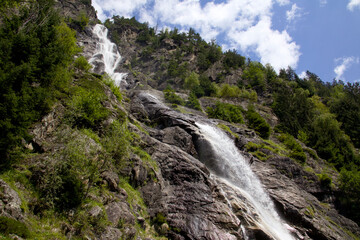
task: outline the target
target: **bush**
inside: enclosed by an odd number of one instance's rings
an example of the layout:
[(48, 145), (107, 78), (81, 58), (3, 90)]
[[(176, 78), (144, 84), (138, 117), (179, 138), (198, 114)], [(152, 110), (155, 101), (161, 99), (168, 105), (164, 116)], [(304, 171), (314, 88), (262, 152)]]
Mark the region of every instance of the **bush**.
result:
[(94, 90), (87, 90), (83, 88), (78, 88), (73, 97), (70, 101), (68, 109), (68, 113), (66, 115), (69, 119), (72, 124), (79, 127), (90, 128), (94, 129), (98, 126), (100, 122), (104, 120), (109, 114), (109, 110), (104, 107), (100, 102), (104, 101), (105, 96)]
[(359, 224), (360, 222), (360, 172), (356, 168), (349, 170), (343, 168), (340, 173), (340, 188), (343, 193), (339, 196), (340, 200), (340, 212), (346, 216), (352, 219)]
[(231, 68), (236, 69), (245, 65), (245, 57), (242, 56), (235, 51), (237, 50), (229, 50), (224, 53), (225, 57), (224, 55), (223, 65), (225, 69), (229, 71), (230, 69)]
[(269, 124), (262, 118), (260, 114), (256, 112), (254, 107), (251, 105), (246, 113), (246, 117), (248, 121), (248, 126), (256, 131), (262, 138), (267, 139), (269, 138), (271, 132), (271, 128)]
[(201, 111), (202, 110), (201, 107), (200, 103), (196, 96), (194, 92), (191, 92), (189, 96), (187, 103), (186, 101), (186, 106), (194, 109), (197, 110)]
[(200, 85), (199, 79), (199, 75), (197, 73), (193, 72), (191, 72), (191, 74), (187, 77), (185, 78), (184, 83), (184, 88), (190, 90), (195, 88)]
[(185, 105), (185, 103), (183, 99), (174, 92), (176, 91), (170, 88), (168, 88), (163, 91), (164, 93), (165, 100), (170, 103), (175, 104), (181, 105)]
[(300, 144), (296, 141), (294, 137), (288, 134), (282, 134), (277, 138), (282, 142), (283, 142), (286, 147), (290, 149), (289, 157), (299, 161), (302, 163), (305, 163), (306, 159), (306, 155), (303, 150)]
[(74, 63), (74, 66), (79, 69), (85, 71), (89, 71), (92, 67), (88, 62), (84, 56), (80, 56), (77, 58), (76, 59)]
[(3, 235), (7, 236), (11, 234), (14, 234), (22, 238), (29, 238), (30, 236), (30, 232), (26, 225), (25, 224), (14, 219), (3, 216), (0, 216), (0, 233), (5, 234)]
[(331, 187), (332, 179), (325, 173), (320, 174), (318, 175), (319, 179), (320, 182), (323, 187), (329, 188)]
[(244, 123), (242, 115), (242, 111), (243, 109), (241, 107), (226, 103), (217, 102), (215, 108), (208, 107), (207, 111), (206, 111), (209, 117), (214, 118), (221, 119), (229, 122), (240, 123)]

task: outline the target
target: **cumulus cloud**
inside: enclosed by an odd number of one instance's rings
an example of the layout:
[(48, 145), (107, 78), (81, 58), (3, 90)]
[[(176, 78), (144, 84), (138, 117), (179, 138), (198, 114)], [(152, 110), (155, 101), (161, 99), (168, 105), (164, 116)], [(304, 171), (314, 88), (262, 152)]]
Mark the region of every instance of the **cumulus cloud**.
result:
[(336, 79), (338, 79), (345, 80), (344, 75), (345, 71), (349, 69), (353, 64), (359, 64), (359, 59), (360, 58), (351, 56), (352, 57), (344, 57), (335, 59), (335, 63), (338, 64), (334, 69), (334, 71), (336, 75)]
[(286, 31), (280, 32), (276, 30), (271, 29), (271, 21), (269, 17), (262, 17), (262, 19), (255, 25), (245, 30), (241, 31), (237, 31), (235, 27), (231, 32), (230, 30), (229, 36), (240, 49), (245, 52), (250, 50), (255, 52), (260, 58), (260, 60), (263, 64), (270, 63), (274, 68), (277, 71), (288, 66), (296, 68), (300, 55), (299, 46), (294, 43), (291, 38)]
[(351, 11), (353, 11), (356, 7), (360, 9), (360, 0), (350, 0), (347, 6), (347, 8)]
[(296, 19), (301, 17), (301, 15), (302, 17), (301, 8), (296, 5), (298, 4), (293, 4), (291, 10), (286, 11), (287, 22), (288, 21), (290, 22), (295, 20)]
[(222, 44), (227, 47), (232, 47), (239, 48), (245, 52), (255, 52), (259, 57), (263, 64), (271, 63), (276, 70), (289, 66), (296, 67), (300, 54), (300, 48), (292, 39), (289, 35), (286, 30), (281, 32), (272, 28), (272, 9), (275, 3), (282, 6), (290, 4), (290, 0), (227, 0), (223, 2), (218, 2), (214, 0), (209, 1), (205, 4), (201, 4), (199, 0), (93, 0), (93, 5), (98, 12), (100, 19), (104, 20), (104, 16), (118, 15), (127, 17), (137, 15), (141, 22), (146, 21), (152, 26), (157, 26), (161, 28), (164, 26), (177, 27), (181, 29), (187, 29), (191, 27), (198, 31), (205, 40), (209, 41), (216, 38), (221, 35), (224, 39)]

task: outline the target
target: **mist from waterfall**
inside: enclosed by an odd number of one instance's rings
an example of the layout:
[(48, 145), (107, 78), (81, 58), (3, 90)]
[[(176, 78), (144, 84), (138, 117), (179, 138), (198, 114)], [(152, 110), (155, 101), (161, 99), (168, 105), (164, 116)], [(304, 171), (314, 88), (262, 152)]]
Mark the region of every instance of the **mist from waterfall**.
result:
[(128, 74), (124, 73), (115, 72), (121, 60), (121, 56), (118, 50), (116, 45), (108, 39), (108, 30), (105, 26), (100, 24), (96, 24), (93, 29), (93, 33), (98, 39), (96, 46), (96, 50), (93, 56), (88, 62), (93, 65), (94, 69), (98, 63), (102, 63), (104, 66), (104, 71), (114, 80), (116, 85), (119, 86), (124, 79), (124, 77)]
[(294, 239), (286, 228), (276, 211), (273, 203), (268, 195), (263, 188), (260, 181), (252, 171), (249, 164), (239, 152), (234, 143), (224, 132), (217, 128), (203, 123), (196, 123), (208, 144), (204, 150), (206, 159), (204, 159), (205, 163), (213, 173), (224, 180), (229, 185), (241, 192), (241, 195), (248, 199), (256, 210), (256, 213), (259, 217), (258, 224), (261, 229), (275, 239), (282, 240), (289, 239)]

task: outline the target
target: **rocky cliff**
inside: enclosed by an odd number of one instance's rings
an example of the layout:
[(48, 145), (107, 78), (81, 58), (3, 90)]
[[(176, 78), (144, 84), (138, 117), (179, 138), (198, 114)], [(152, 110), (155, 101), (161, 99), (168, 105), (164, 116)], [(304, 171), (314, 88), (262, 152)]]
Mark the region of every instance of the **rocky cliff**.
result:
[[(336, 181), (332, 187), (325, 186), (316, 175), (326, 169), (336, 180), (337, 172), (326, 165), (323, 160), (307, 153), (307, 169), (295, 160), (284, 155), (275, 136), (266, 141), (244, 124), (236, 124), (221, 120), (209, 119), (204, 112), (180, 106), (175, 107), (165, 101), (163, 90), (166, 86), (166, 75), (162, 74), (164, 62), (168, 63), (173, 57), (177, 43), (170, 39), (163, 39), (158, 49), (149, 56), (144, 54), (147, 45), (136, 41), (139, 32), (137, 28), (114, 25), (111, 34), (124, 58), (117, 71), (128, 73), (126, 90), (119, 94), (117, 88), (104, 77), (80, 68), (75, 69), (69, 96), (59, 101), (52, 110), (29, 130), (32, 138), (23, 144), (28, 150), (21, 164), (15, 165), (13, 170), (0, 176), (0, 211), (1, 221), (13, 221), (28, 231), (11, 230), (9, 237), (16, 239), (22, 238), (65, 239), (80, 238), (99, 239), (275, 239), (261, 224), (254, 205), (234, 186), (216, 174), (211, 159), (215, 157), (196, 122), (203, 122), (223, 129), (232, 140), (261, 182), (294, 239), (359, 239), (360, 229), (357, 224), (338, 213), (335, 206)], [(93, 21), (97, 21), (93, 7), (83, 1), (63, 1), (57, 3), (64, 15), (75, 19), (83, 13)], [(91, 32), (92, 24), (82, 29), (77, 29), (78, 45), (83, 46), (83, 56), (90, 58), (94, 52), (96, 41)], [(256, 107), (272, 126), (278, 121), (271, 109), (260, 105)], [(85, 114), (87, 104), (95, 104), (92, 99), (101, 104), (94, 111), (103, 111), (96, 117)], [(181, 57), (189, 64), (189, 70), (197, 70), (194, 63), (197, 56), (193, 53)], [(204, 98), (199, 100), (203, 108), (216, 105), (216, 99)], [(232, 74), (227, 74), (224, 80), (230, 83), (241, 74), (241, 70), (232, 70)], [(219, 76), (215, 63), (205, 74), (214, 80)], [(239, 105), (247, 106), (249, 99), (244, 99)], [(175, 77), (172, 81), (176, 83), (182, 79)], [(187, 97), (188, 92), (183, 91), (179, 94)], [(257, 146), (256, 150), (250, 148), (250, 143)], [(91, 117), (96, 119), (92, 122), (85, 122)], [(268, 101), (265, 94), (261, 101)]]

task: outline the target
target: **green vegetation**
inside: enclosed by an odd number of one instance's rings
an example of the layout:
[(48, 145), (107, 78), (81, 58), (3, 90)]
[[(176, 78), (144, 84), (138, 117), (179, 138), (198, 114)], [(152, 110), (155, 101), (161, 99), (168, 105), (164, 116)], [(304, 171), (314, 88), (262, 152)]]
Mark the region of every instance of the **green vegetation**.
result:
[(8, 217), (0, 216), (0, 233), (4, 234), (5, 236), (9, 236), (10, 234), (14, 234), (22, 238), (27, 238), (31, 237), (30, 232), (27, 226), (23, 223)]
[(216, 118), (230, 122), (235, 123), (244, 123), (244, 121), (242, 115), (242, 111), (243, 109), (241, 107), (226, 103), (217, 102), (214, 108), (209, 107), (206, 112), (207, 112), (208, 116), (212, 118)]
[(277, 138), (289, 149), (290, 149), (289, 157), (294, 159), (300, 162), (301, 163), (305, 163), (306, 161), (306, 155), (303, 150), (301, 146), (295, 139), (295, 138), (288, 134), (282, 134)]
[(271, 132), (271, 128), (269, 124), (261, 117), (259, 113), (256, 112), (254, 107), (255, 106), (251, 105), (248, 107), (248, 111), (246, 113), (246, 117), (248, 121), (248, 126), (256, 131), (262, 138), (267, 139), (269, 138)]
[(164, 96), (166, 101), (173, 104), (184, 105), (185, 103), (183, 99), (174, 92), (176, 91), (170, 88), (168, 88), (164, 90)]
[[(66, 87), (70, 79), (69, 66), (73, 60), (74, 55), (79, 51), (76, 43), (75, 32), (70, 29), (66, 24), (61, 22), (60, 18), (52, 8), (52, 1), (38, 0), (32, 4), (23, 6), (18, 8), (19, 14), (14, 14), (7, 13), (5, 18), (2, 14), (0, 17), (1, 26), (0, 31), (0, 51), (1, 55), (0, 66), (0, 115), (5, 117), (0, 119), (0, 166), (8, 166), (14, 157), (14, 148), (19, 145), (22, 138), (27, 138), (27, 128), (35, 121), (48, 111), (61, 91)], [(27, 19), (28, 14), (33, 14), (34, 17)]]

